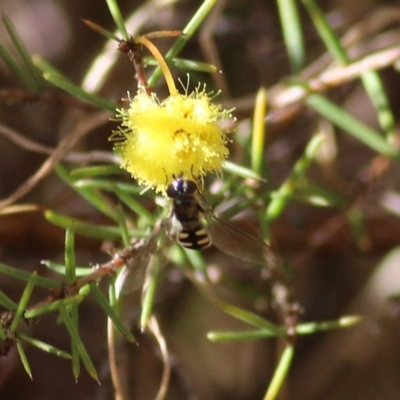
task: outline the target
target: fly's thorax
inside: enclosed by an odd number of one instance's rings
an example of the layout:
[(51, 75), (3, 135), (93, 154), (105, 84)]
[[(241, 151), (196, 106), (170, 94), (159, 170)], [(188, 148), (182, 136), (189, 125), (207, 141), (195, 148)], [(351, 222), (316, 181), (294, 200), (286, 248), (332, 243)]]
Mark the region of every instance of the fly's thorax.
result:
[(179, 196), (173, 199), (173, 212), (176, 218), (181, 224), (185, 224), (186, 222), (199, 221), (200, 215), (200, 211), (199, 206), (196, 200), (193, 196)]

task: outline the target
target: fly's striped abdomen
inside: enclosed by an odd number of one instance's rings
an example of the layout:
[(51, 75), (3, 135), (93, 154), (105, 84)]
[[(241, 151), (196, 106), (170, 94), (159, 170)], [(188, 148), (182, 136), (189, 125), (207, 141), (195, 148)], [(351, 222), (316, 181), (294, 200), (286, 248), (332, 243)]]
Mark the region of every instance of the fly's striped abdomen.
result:
[(178, 240), (181, 245), (186, 248), (191, 249), (203, 249), (211, 245), (211, 241), (209, 235), (201, 224), (197, 221), (195, 222), (191, 222), (187, 224), (181, 224), (181, 229), (178, 235)]

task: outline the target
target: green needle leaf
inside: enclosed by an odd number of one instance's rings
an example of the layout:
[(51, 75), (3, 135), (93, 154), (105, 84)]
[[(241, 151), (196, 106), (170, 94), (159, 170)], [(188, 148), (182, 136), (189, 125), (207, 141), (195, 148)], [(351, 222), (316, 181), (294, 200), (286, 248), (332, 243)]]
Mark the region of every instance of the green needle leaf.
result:
[(4, 292), (0, 290), (0, 306), (8, 310), (13, 310), (17, 309), (17, 304), (8, 297)]
[(371, 128), (365, 125), (338, 106), (323, 96), (318, 94), (312, 94), (307, 99), (307, 104), (314, 109), (320, 114), (347, 132), (355, 138), (380, 154), (400, 161), (400, 152), (393, 146), (388, 143), (383, 136)]
[(274, 375), (267, 392), (263, 400), (272, 400), (276, 399), (281, 388), (286, 378), (291, 364), (293, 359), (294, 353), (294, 345), (287, 345), (284, 350), (279, 363), (275, 371)]
[(19, 325), (20, 321), (24, 314), (29, 302), (33, 289), (35, 285), (37, 276), (37, 272), (35, 270), (31, 275), (30, 279), (29, 279), (21, 297), (21, 299), (19, 303), (12, 322), (10, 326), (10, 332), (15, 333)]
[(68, 227), (66, 231), (65, 240), (65, 274), (66, 282), (69, 284), (73, 284), (76, 278), (75, 267), (75, 262), (74, 239), (74, 232), (72, 228)]
[[(19, 269), (8, 266), (4, 264), (0, 263), (0, 274), (4, 274), (20, 280), (28, 281), (31, 279), (31, 275), (29, 272), (23, 271)], [(49, 287), (53, 287), (58, 285), (59, 283), (57, 281), (42, 277), (36, 277), (36, 283), (38, 286)]]
[(66, 309), (63, 307), (60, 309), (60, 313), (66, 327), (70, 335), (72, 342), (76, 349), (83, 364), (91, 377), (97, 381), (98, 381), (98, 376), (95, 368), (79, 335), (76, 323), (73, 320)]
[(96, 95), (87, 92), (82, 89), (78, 86), (62, 78), (58, 75), (54, 75), (50, 73), (44, 73), (43, 76), (45, 80), (76, 97), (86, 101), (100, 108), (115, 114), (117, 107), (117, 105)]
[(130, 36), (129, 35), (126, 29), (124, 21), (122, 17), (122, 15), (118, 5), (117, 1), (113, 0), (106, 0), (109, 10), (111, 14), (118, 29), (126, 40), (128, 40)]
[(24, 334), (20, 333), (19, 333), (18, 337), (22, 340), (46, 352), (66, 359), (70, 359), (72, 358), (70, 354), (53, 346), (36, 339), (30, 337)]
[(115, 326), (127, 340), (133, 343), (136, 341), (133, 335), (125, 325), (116, 311), (108, 302), (95, 283), (91, 283), (90, 288), (91, 292), (95, 299), (103, 309), (106, 313), (108, 317), (112, 320)]
[(16, 343), (18, 352), (24, 368), (26, 372), (32, 380), (32, 374), (30, 366), (23, 348), (22, 344), (19, 339)]
[(296, 1), (292, 0), (278, 0), (277, 2), (282, 28), (285, 43), (287, 52), (288, 53), (293, 73), (298, 73), (303, 67), (305, 56), (305, 49), (302, 31), (301, 30), (301, 24), (298, 12)]
[(53, 302), (40, 307), (31, 309), (26, 311), (24, 315), (26, 319), (36, 318), (40, 316), (66, 307), (74, 304), (78, 304), (87, 297), (81, 294), (77, 294)]
[(29, 53), (25, 47), (23, 43), (11, 21), (6, 15), (3, 15), (3, 22), (13, 43), (17, 50), (29, 74), (30, 80), (29, 78), (30, 83), (28, 87), (34, 91), (38, 91), (44, 89), (46, 83), (40, 74), (33, 62)]

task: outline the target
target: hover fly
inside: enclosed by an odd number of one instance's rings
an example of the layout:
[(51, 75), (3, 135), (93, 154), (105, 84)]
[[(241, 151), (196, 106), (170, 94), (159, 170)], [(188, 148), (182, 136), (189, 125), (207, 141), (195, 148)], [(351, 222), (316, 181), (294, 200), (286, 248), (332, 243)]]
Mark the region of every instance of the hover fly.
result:
[(200, 216), (204, 210), (200, 205), (200, 203), (196, 197), (198, 191), (197, 184), (193, 181), (182, 179), (175, 179), (173, 183), (168, 186), (167, 191), (167, 195), (172, 201), (173, 205), (172, 216), (179, 224), (177, 239), (179, 244), (188, 249), (203, 249), (209, 247), (211, 244), (211, 239), (209, 234), (206, 230), (201, 222)]
[[(199, 192), (197, 182), (183, 178), (176, 178), (168, 187), (166, 192), (168, 197), (172, 200), (172, 209), (170, 217), (160, 223), (140, 249), (134, 259), (121, 275), (123, 292), (130, 292), (139, 286), (140, 278), (135, 275), (145, 272), (140, 272), (149, 262), (151, 256), (172, 240), (187, 249), (200, 250), (213, 245), (226, 254), (238, 259), (267, 268), (275, 268), (277, 264), (277, 259), (275, 254), (269, 246), (261, 240), (227, 222), (222, 220), (215, 216), (206, 200)], [(132, 274), (130, 270), (137, 270)]]

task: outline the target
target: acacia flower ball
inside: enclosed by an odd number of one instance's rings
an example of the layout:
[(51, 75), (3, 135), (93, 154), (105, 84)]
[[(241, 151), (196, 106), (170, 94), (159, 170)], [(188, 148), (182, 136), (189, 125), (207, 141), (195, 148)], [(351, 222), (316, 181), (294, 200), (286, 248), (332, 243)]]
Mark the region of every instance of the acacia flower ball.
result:
[(227, 138), (218, 123), (232, 117), (230, 112), (211, 102), (211, 97), (203, 90), (198, 89), (188, 95), (176, 94), (170, 96), (160, 103), (155, 94), (148, 95), (143, 89), (139, 89), (138, 94), (131, 100), (129, 109), (118, 109), (118, 116), (122, 121), (115, 146), (115, 150), (122, 158), (121, 167), (129, 172), (139, 183), (164, 194), (167, 186), (173, 181), (174, 177), (182, 176), (190, 179), (202, 177), (208, 171), (219, 171), (223, 162), (228, 155)]

